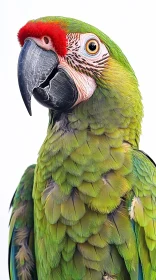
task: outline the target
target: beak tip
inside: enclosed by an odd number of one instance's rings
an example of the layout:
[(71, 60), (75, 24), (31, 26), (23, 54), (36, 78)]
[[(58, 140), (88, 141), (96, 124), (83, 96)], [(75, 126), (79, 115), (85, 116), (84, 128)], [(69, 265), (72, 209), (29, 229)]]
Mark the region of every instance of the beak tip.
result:
[(30, 107), (28, 108), (27, 109), (27, 110), (30, 116), (32, 116), (32, 114), (31, 107)]
[(31, 103), (28, 103), (24, 101), (25, 105), (26, 108), (30, 116), (32, 116)]

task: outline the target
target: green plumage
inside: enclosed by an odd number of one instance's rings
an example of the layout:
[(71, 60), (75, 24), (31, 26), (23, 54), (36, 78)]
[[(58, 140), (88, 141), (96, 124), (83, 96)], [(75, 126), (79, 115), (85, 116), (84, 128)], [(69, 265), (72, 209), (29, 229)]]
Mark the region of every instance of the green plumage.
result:
[[(34, 227), (34, 253), (31, 245), (27, 244), (33, 255), (37, 273), (37, 279), (32, 276), (33, 266), (29, 267), (30, 275), (21, 276), (20, 272), (23, 264), (17, 264), (17, 278), (12, 271), (13, 256), (10, 256), (10, 267), (11, 280), (30, 280), (34, 279), (43, 280), (100, 280), (105, 279), (130, 280), (156, 280), (156, 184), (156, 167), (147, 156), (138, 150), (138, 143), (141, 130), (142, 108), (141, 99), (137, 81), (133, 71), (127, 60), (119, 48), (105, 35), (100, 31), (93, 27), (75, 20), (56, 17), (47, 17), (39, 20), (46, 22), (59, 22), (66, 27), (69, 33), (95, 33), (109, 50), (110, 56), (107, 66), (100, 78), (96, 78), (97, 88), (90, 99), (79, 104), (69, 113), (62, 113), (58, 122), (53, 121), (53, 111), (49, 111), (50, 119), (46, 138), (40, 150), (36, 168), (32, 167), (27, 170), (16, 192), (13, 202), (13, 214), (11, 220), (10, 234), (11, 238), (10, 246), (13, 246), (12, 234), (15, 229), (22, 230), (26, 223), (32, 231)], [(19, 210), (23, 203), (29, 203), (30, 207), (24, 214)], [(21, 243), (16, 248), (18, 255), (20, 249)]]

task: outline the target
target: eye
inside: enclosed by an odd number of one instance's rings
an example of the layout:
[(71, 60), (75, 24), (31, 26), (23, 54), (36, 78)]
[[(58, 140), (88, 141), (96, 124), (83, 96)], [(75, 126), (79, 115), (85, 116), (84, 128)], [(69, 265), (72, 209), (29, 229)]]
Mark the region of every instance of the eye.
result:
[(45, 44), (49, 44), (49, 38), (45, 36), (43, 38)]
[(89, 39), (91, 40), (88, 40), (85, 47), (86, 47), (86, 51), (90, 54), (94, 55), (97, 54), (100, 48), (99, 42), (98, 41), (94, 39)]

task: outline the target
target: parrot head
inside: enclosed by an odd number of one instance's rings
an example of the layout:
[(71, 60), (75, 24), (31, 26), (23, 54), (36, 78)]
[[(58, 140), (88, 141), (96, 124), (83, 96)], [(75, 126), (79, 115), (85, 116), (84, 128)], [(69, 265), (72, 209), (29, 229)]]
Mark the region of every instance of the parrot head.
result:
[(114, 133), (118, 128), (124, 135), (124, 140), (137, 147), (140, 131), (140, 125), (142, 117), (142, 107), (140, 94), (136, 77), (128, 61), (118, 46), (107, 36), (95, 27), (75, 19), (59, 17), (46, 17), (30, 21), (18, 31), (18, 39), (22, 48), (19, 56), (18, 67), (18, 78), (20, 91), (26, 107), (31, 116), (31, 96), (33, 95), (38, 102), (50, 109), (51, 114), (55, 114), (59, 115), (63, 113), (69, 116), (68, 120), (71, 124), (71, 128), (78, 129), (86, 128), (98, 135), (105, 133)]

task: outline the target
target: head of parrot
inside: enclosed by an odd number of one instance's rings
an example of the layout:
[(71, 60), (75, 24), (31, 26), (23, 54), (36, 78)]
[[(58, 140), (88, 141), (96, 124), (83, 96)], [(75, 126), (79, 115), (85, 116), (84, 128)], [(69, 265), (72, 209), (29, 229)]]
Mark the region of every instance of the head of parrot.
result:
[[(140, 124), (142, 116), (142, 108), (140, 94), (136, 77), (128, 61), (120, 49), (112, 40), (99, 30), (90, 25), (74, 19), (59, 17), (46, 17), (30, 21), (19, 30), (18, 37), (20, 43), (22, 47), (19, 57), (18, 66), (18, 78), (20, 91), (26, 107), (31, 116), (31, 96), (33, 95), (38, 102), (50, 109), (52, 113), (60, 115), (62, 113), (69, 114), (69, 120), (76, 123), (76, 119), (89, 129), (98, 134), (105, 131), (108, 133), (113, 133), (118, 128), (127, 133), (127, 139), (125, 133), (125, 139), (136, 146), (140, 132)], [(134, 133), (133, 137), (129, 136), (130, 131)]]

